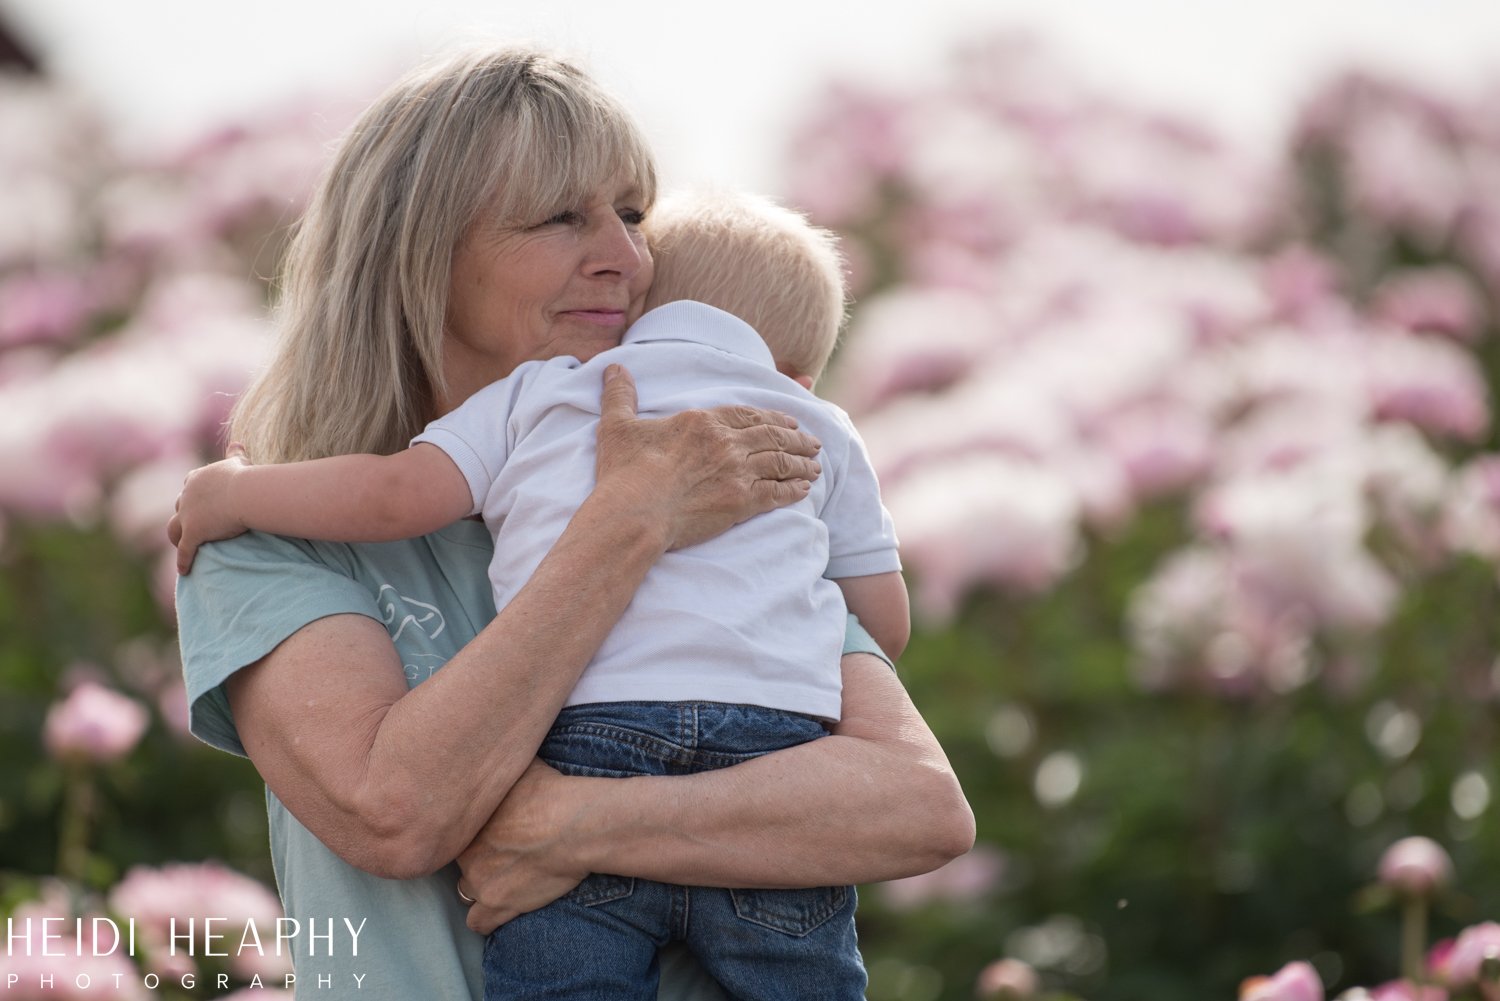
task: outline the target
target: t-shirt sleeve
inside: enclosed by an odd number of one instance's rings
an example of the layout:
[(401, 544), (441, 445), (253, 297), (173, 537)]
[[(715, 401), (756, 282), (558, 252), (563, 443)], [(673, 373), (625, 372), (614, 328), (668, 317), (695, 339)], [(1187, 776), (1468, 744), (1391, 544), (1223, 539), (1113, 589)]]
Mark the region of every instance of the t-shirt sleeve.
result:
[(430, 443), (443, 450), (461, 471), (469, 487), (472, 505), (469, 514), (481, 514), (486, 494), (509, 456), (513, 444), (509, 423), (522, 389), (540, 373), (543, 363), (528, 361), (506, 378), (492, 383), (475, 393), (454, 410), (430, 423), (410, 443)]
[(204, 742), (234, 754), (245, 755), (222, 685), (233, 673), (262, 659), (280, 643), (307, 624), (330, 615), (356, 613), (380, 620), (379, 611), (369, 590), (352, 577), (352, 565), (340, 567), (340, 544), (317, 543), (254, 532), (207, 545), (199, 549), (190, 575), (178, 577), (176, 600), (180, 648), (189, 705), (189, 730)]
[(848, 433), (848, 445), (844, 460), (831, 471), (835, 478), (819, 516), (828, 529), (830, 558), (825, 576), (831, 579), (865, 576), (901, 570), (893, 522), (880, 497), (878, 480), (863, 443), (845, 415), (838, 411)]
[(844, 655), (855, 653), (866, 653), (874, 655), (884, 661), (894, 669), (894, 664), (865, 629), (853, 613), (848, 613), (842, 653)]

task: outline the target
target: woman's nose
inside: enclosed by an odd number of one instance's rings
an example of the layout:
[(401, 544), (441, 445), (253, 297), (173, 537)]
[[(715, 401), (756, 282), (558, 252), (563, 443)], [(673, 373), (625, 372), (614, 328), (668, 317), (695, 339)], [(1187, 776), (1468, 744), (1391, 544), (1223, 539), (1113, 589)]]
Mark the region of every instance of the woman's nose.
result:
[(642, 266), (644, 250), (643, 241), (637, 231), (628, 225), (614, 213), (610, 212), (602, 215), (590, 236), (589, 253), (584, 263), (589, 273), (599, 275), (615, 273), (627, 279), (633, 276)]

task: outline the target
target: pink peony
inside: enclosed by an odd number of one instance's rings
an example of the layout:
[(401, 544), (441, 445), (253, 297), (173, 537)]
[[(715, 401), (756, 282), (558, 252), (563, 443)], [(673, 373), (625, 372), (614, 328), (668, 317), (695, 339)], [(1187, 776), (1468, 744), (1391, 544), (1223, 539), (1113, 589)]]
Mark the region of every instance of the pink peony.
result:
[(1297, 961), (1286, 965), (1272, 977), (1253, 977), (1242, 983), (1239, 1001), (1324, 1001), (1325, 994), (1320, 977), (1311, 965), (1305, 962)]
[(261, 883), (212, 861), (199, 863), (176, 863), (157, 868), (133, 866), (109, 894), (110, 909), (123, 918), (134, 918), (140, 926), (167, 930), (170, 919), (211, 916), (224, 918), (232, 924), (242, 924), (249, 920), (269, 925), (283, 914), (275, 895)]
[[(110, 893), (109, 907), (121, 920), (136, 920), (144, 945), (161, 949), (167, 941), (172, 919), (176, 918), (179, 928), (189, 919), (215, 918), (223, 921), (222, 928), (241, 929), (251, 921), (260, 929), (272, 928), (283, 912), (276, 896), (261, 883), (214, 862), (170, 864), (159, 869), (143, 866), (132, 867)], [(277, 976), (290, 971), (290, 956), (278, 956), (268, 947), (264, 956), (251, 949), (233, 954), (229, 963), (241, 976)]]
[(192, 454), (176, 453), (145, 462), (124, 474), (115, 485), (108, 503), (107, 518), (115, 537), (139, 551), (152, 552), (165, 547), (167, 543), (163, 527), (173, 513), (175, 501), (187, 474), (201, 464), (201, 459)]
[(83, 280), (76, 276), (60, 272), (55, 274), (21, 275), (0, 283), (0, 346), (8, 347), (19, 344), (62, 341), (76, 336), (83, 326), (93, 305), (93, 298)]
[(982, 970), (977, 979), (975, 993), (982, 1001), (1023, 1001), (1035, 996), (1040, 986), (1037, 974), (1029, 965), (1017, 959), (1005, 958), (991, 963)]
[(1452, 864), (1446, 851), (1434, 841), (1425, 837), (1409, 837), (1392, 844), (1381, 857), (1377, 871), (1381, 882), (1405, 895), (1426, 896), (1448, 883), (1452, 876)]
[(149, 719), (147, 712), (139, 703), (92, 681), (86, 681), (74, 688), (65, 700), (54, 704), (48, 711), (43, 732), (43, 740), (49, 752), (56, 758), (77, 758), (99, 762), (113, 761), (123, 757), (139, 742), (147, 727)]
[(1500, 560), (1500, 456), (1491, 454), (1478, 457), (1458, 471), (1453, 488), (1447, 499), (1443, 530), (1447, 544), (1457, 550), (1471, 552), (1491, 560)]
[(1464, 341), (1476, 340), (1483, 326), (1484, 308), (1472, 282), (1459, 271), (1449, 268), (1431, 268), (1424, 270), (1399, 273), (1385, 280), (1375, 292), (1375, 313), (1378, 318), (1409, 330), (1442, 334)]
[(1468, 928), (1461, 932), (1446, 960), (1445, 971), (1448, 983), (1453, 987), (1460, 987), (1476, 982), (1487, 972), (1485, 967), (1488, 960), (1500, 965), (1500, 923), (1486, 922)]
[(1359, 211), (1394, 227), (1411, 231), (1428, 245), (1438, 245), (1451, 231), (1460, 214), (1465, 187), (1462, 162), (1429, 126), (1387, 103), (1385, 107), (1370, 107), (1350, 124), (1345, 140), (1351, 197)]
[(1456, 943), (1454, 938), (1446, 938), (1434, 943), (1429, 949), (1425, 959), (1425, 963), (1428, 979), (1441, 983), (1447, 983), (1447, 964)]
[[(59, 880), (43, 880), (40, 898), (18, 904), (9, 919), (12, 936), (6, 949), (0, 951), (0, 985), (5, 985), (4, 997), (9, 1001), (86, 1001), (91, 998), (126, 999), (133, 1001), (155, 996), (143, 987), (140, 974), (131, 961), (123, 944), (111, 949), (112, 940), (106, 930), (97, 941), (88, 936), (80, 943), (75, 937), (74, 913), (69, 888)], [(87, 934), (97, 914), (81, 914)]]
[(1340, 302), (1337, 291), (1338, 266), (1321, 253), (1306, 246), (1294, 245), (1270, 257), (1262, 267), (1261, 280), (1276, 316), (1294, 322), (1313, 317)]
[(82, 944), (81, 955), (73, 955), (81, 946), (73, 937), (64, 935), (61, 939), (51, 939), (46, 946), (49, 951), (63, 955), (43, 956), (41, 940), (33, 941), (32, 955), (27, 956), (20, 940), (13, 942), (9, 951), (0, 952), (0, 984), (8, 984), (4, 995), (8, 1001), (91, 1001), (96, 998), (118, 1001), (148, 1001), (159, 996), (144, 987), (141, 974), (128, 958), (119, 952), (104, 956), (92, 956), (88, 942)]
[(902, 555), (919, 577), (915, 597), (918, 612), (934, 622), (949, 619), (956, 613), (963, 595), (982, 582), (1033, 592), (1048, 589), (1075, 564), (1080, 550), (1079, 528), (1080, 502), (1071, 485), (1047, 467), (994, 454), (975, 453), (934, 465), (898, 482), (888, 494), (888, 506), (902, 529)]
[(1190, 684), (1222, 696), (1243, 697), (1267, 690), (1285, 693), (1306, 683), (1310, 677), (1307, 651), (1314, 626), (1307, 609), (1297, 604), (1270, 600), (1253, 566), (1223, 548), (1189, 547), (1170, 556), (1150, 579), (1137, 589), (1129, 609), (1129, 627), (1137, 655), (1134, 667), (1138, 682), (1149, 691)]
[(836, 400), (853, 414), (868, 410), (902, 394), (931, 392), (949, 387), (975, 368), (994, 339), (995, 306), (982, 297), (958, 291), (925, 290), (887, 293), (864, 302), (850, 337), (858, 341), (858, 349), (839, 359)]
[(1362, 544), (1369, 518), (1360, 471), (1334, 459), (1283, 473), (1243, 477), (1223, 484), (1201, 498), (1199, 519), (1212, 535), (1226, 540), (1234, 551), (1241, 584), (1270, 617), (1296, 609), (1310, 614), (1323, 626), (1366, 632), (1382, 625), (1393, 609), (1399, 591), (1394, 577)]
[(1204, 474), (1209, 467), (1213, 450), (1213, 428), (1205, 415), (1182, 406), (1158, 404), (1123, 410), (1105, 419), (1098, 435), (1107, 450), (1119, 463), (1133, 492), (1140, 497), (1160, 496), (1187, 487)]
[(1475, 356), (1448, 340), (1412, 335), (1371, 332), (1367, 340), (1366, 379), (1378, 418), (1406, 421), (1433, 434), (1471, 440), (1481, 438), (1489, 425), (1488, 391)]

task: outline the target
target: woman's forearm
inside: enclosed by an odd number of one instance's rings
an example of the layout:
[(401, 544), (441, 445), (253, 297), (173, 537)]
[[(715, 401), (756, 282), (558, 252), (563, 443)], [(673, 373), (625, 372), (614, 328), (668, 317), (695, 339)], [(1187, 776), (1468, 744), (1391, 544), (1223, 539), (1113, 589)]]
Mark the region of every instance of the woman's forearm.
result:
[(578, 780), (578, 808), (570, 827), (579, 863), (588, 870), (702, 885), (785, 887), (878, 881), (935, 869), (973, 846), (974, 820), (945, 756), (889, 667), (871, 656), (845, 657), (845, 719), (830, 736), (723, 770), (686, 777)]
[(628, 605), (644, 577), (666, 547), (657, 521), (622, 517), (610, 494), (595, 494), (578, 511), (567, 530), (520, 592), (469, 645), (411, 695), (436, 684), (430, 699), (402, 698), (385, 719), (389, 730), (372, 750), (372, 763), (384, 759), (394, 765), (419, 746), (425, 773), (411, 777), (408, 820), (423, 829), (411, 839), (410, 848), (419, 855), (418, 870), (429, 870), (451, 861), (469, 842), (529, 763), (583, 670)]

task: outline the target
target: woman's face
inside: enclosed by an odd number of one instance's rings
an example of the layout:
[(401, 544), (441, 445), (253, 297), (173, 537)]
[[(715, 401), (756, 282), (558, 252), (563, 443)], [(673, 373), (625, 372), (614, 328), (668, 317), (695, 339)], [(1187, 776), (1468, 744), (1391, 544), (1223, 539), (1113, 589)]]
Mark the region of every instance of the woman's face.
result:
[(450, 385), (450, 407), (481, 387), (509, 374), (520, 362), (568, 354), (584, 360), (619, 344), (625, 329), (641, 315), (643, 301), (652, 279), (652, 260), (640, 228), (646, 206), (632, 182), (615, 179), (576, 205), (566, 206), (548, 219), (508, 228), (481, 217), (454, 249), (445, 346), (445, 366)]

